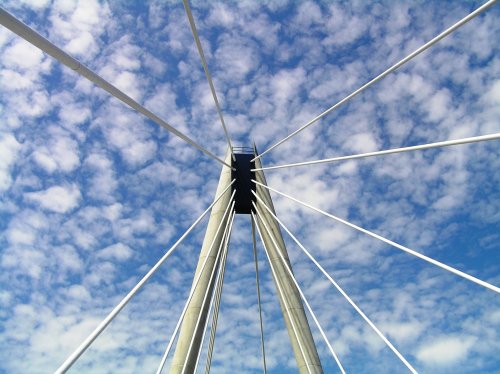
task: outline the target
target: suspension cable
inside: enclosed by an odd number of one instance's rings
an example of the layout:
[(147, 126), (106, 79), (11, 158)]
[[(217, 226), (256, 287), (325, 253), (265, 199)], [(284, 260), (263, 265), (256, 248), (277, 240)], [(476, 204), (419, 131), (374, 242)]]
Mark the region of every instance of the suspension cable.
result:
[(259, 200), (264, 207), (280, 225), (290, 236), (295, 242), (306, 254), (313, 262), (323, 273), (335, 287), (359, 314), (370, 326), (385, 343), (396, 355), (411, 372), (416, 372), (414, 368), (411, 365), (376, 326), (364, 313), (354, 302), (348, 295), (323, 268), (310, 253), (298, 240), (289, 230), (279, 218), (272, 211), (259, 196), (256, 195)]
[[(163, 368), (178, 331), (179, 328), (183, 320), (200, 279), (201, 279), (202, 274), (208, 260), (209, 256), (207, 255), (197, 276), (191, 289), (187, 300), (176, 325), (173, 332), (168, 344), (159, 364), (156, 374), (160, 374)], [(234, 190), (229, 203), (220, 222), (213, 239), (209, 248), (208, 255), (212, 252), (214, 246), (215, 240), (219, 233), (223, 223), (228, 211), (229, 206), (234, 206), (233, 198), (236, 190)], [(219, 255), (221, 251), (219, 249), (215, 263), (216, 263)], [(225, 232), (227, 229), (229, 221), (226, 221)], [(216, 268), (214, 265), (214, 269)]]
[[(291, 270), (288, 264), (280, 250), (275, 238), (268, 225), (262, 217), (262, 213), (255, 203), (252, 200), (252, 203), (257, 213), (257, 216), (263, 224), (266, 231), (278, 253), (281, 260), (290, 277), (294, 283), (299, 293), (307, 307), (323, 338), (326, 344), (338, 366), (341, 372), (345, 374), (345, 371), (339, 359), (330, 343), (319, 322), (307, 299), (302, 291)], [(273, 267), (272, 263), (271, 258), (268, 251), (264, 246), (267, 258), (268, 258), (271, 267)], [(256, 194), (252, 190), (252, 193)]]
[[(190, 340), (190, 342), (186, 356), (181, 373), (182, 374), (184, 374), (187, 368), (187, 362), (192, 349), (195, 338), (196, 332), (200, 323), (202, 314), (200, 310), (195, 326), (194, 332)], [(202, 309), (205, 305), (210, 289), (210, 287), (207, 287), (207, 291), (204, 296), (203, 300), (201, 304)], [(214, 276), (214, 273), (218, 266), (214, 266), (212, 273), (210, 277), (210, 281), (209, 284), (212, 284), (212, 280)], [(224, 241), (221, 241), (220, 250), (218, 251), (222, 252)], [(231, 207), (231, 213), (234, 209), (234, 200)], [(214, 264), (217, 264), (218, 259), (219, 258), (217, 258)], [(220, 253), (219, 252), (218, 257), (219, 257)], [(213, 292), (212, 290), (212, 294), (213, 296)]]
[(255, 224), (253, 219), (251, 220), (252, 228), (252, 237), (254, 257), (256, 275), (256, 279), (257, 295), (259, 315), (261, 339), (261, 348), (263, 363), (263, 373), (266, 374), (267, 372), (265, 353), (265, 344), (263, 322), (262, 316), (261, 299), (260, 287), (259, 276), (259, 272), (257, 252), (256, 244), (255, 229)]
[(131, 299), (151, 277), (173, 252), (194, 228), (220, 199), (229, 189), (235, 181), (235, 178), (221, 193), (214, 201), (200, 216), (164, 255), (149, 271), (125, 297), (120, 302), (96, 328), (66, 360), (56, 371), (55, 374), (65, 373), (76, 361), (102, 332)]
[(218, 288), (216, 291), (216, 297), (213, 315), (212, 316), (212, 322), (208, 347), (206, 364), (205, 365), (205, 370), (206, 374), (209, 374), (210, 370), (213, 351), (214, 346), (215, 342), (216, 333), (218, 322), (218, 318), (220, 306), (225, 275), (225, 272), (230, 240), (235, 213), (233, 211), (233, 215), (229, 229), (225, 239), (225, 250), (222, 262), (222, 275), (220, 280), (218, 284)]
[(500, 294), (500, 288), (461, 271), (422, 254), (411, 249), (372, 232), (347, 221), (308, 204), (270, 187), (253, 180), (253, 182), (259, 185), (286, 197), (291, 200), (296, 202), (326, 216), (357, 230), (375, 238), (403, 251), (441, 268), (493, 291)]
[[(278, 292), (284, 304), (286, 313), (287, 314), (291, 324), (293, 332), (298, 343), (300, 351), (305, 362), (305, 364), (309, 374), (312, 374), (309, 362), (306, 355), (305, 355), (303, 347), (298, 335), (296, 326), (293, 320), (290, 312), (290, 308), (286, 299), (283, 291), (281, 287), (279, 278), (278, 278), (273, 266), (270, 262), (270, 267), (274, 277), (277, 286)], [(260, 230), (258, 226), (255, 214), (251, 212), (258, 233), (261, 239), (263, 246), (267, 254), (267, 249)]]
[(489, 0), (480, 7), (441, 33), (425, 44), (420, 47), (410, 54), (358, 89), (319, 115), (314, 118), (292, 133), (284, 138), (253, 159), (252, 161), (260, 158), (267, 153), (280, 145), (319, 120), (345, 103), (363, 91), (403, 65), (456, 30), (493, 5), (498, 0)]
[(217, 96), (210, 72), (209, 73), (208, 67), (199, 36), (196, 27), (193, 15), (192, 14), (188, 0), (183, 0), (184, 7), (189, 21), (193, 36), (195, 40), (196, 44), (207, 80), (209, 84), (213, 99), (215, 103), (218, 115), (224, 131), (231, 153), (233, 161), (235, 161), (235, 158), (231, 141), (224, 119), (220, 105)]
[(445, 141), (413, 146), (392, 149), (345, 156), (310, 161), (265, 167), (251, 169), (251, 171), (265, 170), (269, 170), (285, 168), (318, 164), (349, 160), (377, 156), (421, 150), (464, 144), (485, 141), (500, 139), (500, 133), (494, 133), (496, 134), (485, 135)]
[(231, 168), (226, 162), (195, 142), (187, 136), (150, 111), (119, 89), (98, 75), (83, 64), (68, 54), (12, 15), (0, 7), (0, 23), (5, 27), (44, 52), (48, 54), (83, 77), (87, 79), (103, 89), (113, 96), (167, 130), (210, 157)]
[[(193, 373), (197, 372), (198, 365), (202, 350), (211, 311), (212, 311), (212, 319), (216, 326), (216, 319), (214, 319), (218, 307), (216, 304), (218, 299), (220, 301), (219, 292), (221, 287), (225, 269), (225, 260), (227, 257), (228, 246), (227, 243), (227, 239), (231, 233), (232, 224), (235, 216), (235, 211), (233, 210), (229, 224), (229, 229), (223, 234), (225, 234), (221, 243), (221, 247), (222, 255), (219, 261), (218, 270), (215, 280), (214, 290), (210, 296), (210, 304), (207, 313), (207, 317), (205, 321), (202, 334), (202, 338), (200, 343), (196, 361)], [(212, 336), (212, 329), (210, 336)]]

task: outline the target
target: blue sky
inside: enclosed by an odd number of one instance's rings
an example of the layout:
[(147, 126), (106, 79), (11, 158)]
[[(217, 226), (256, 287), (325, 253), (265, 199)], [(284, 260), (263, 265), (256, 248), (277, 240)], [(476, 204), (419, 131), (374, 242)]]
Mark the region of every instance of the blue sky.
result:
[[(0, 373), (42, 373), (54, 371), (202, 212), (214, 197), (220, 165), (121, 103), (2, 27), (0, 38)], [(229, 130), (235, 145), (256, 145), (261, 152), (481, 5), (478, 1), (432, 2), (345, 2), (192, 2), (192, 10)], [(495, 285), (500, 285), (500, 163), (498, 141), (330, 164), (268, 171), (269, 185)], [(279, 197), (272, 195), (279, 216), (420, 373), (488, 373), (500, 371), (500, 303), (498, 295)], [(500, 131), (500, 57), (498, 45), (500, 6), (496, 5), (403, 67), (263, 158), (265, 165), (281, 164), (495, 133)], [(38, 1), (0, 1), (3, 7), (180, 130), (221, 157), (225, 153), (226, 143), (181, 2)], [(200, 225), (75, 365), (74, 372), (105, 373), (134, 373), (155, 371), (187, 296), (206, 224)], [(214, 356), (214, 373), (261, 372), (259, 334), (249, 216), (237, 216), (233, 232)], [(405, 372), (405, 367), (285, 235), (295, 274), (346, 370), (358, 373)], [(270, 373), (293, 373), (295, 364), (264, 252), (259, 248), (268, 367)], [(337, 372), (336, 365), (315, 327), (311, 324), (325, 372)]]

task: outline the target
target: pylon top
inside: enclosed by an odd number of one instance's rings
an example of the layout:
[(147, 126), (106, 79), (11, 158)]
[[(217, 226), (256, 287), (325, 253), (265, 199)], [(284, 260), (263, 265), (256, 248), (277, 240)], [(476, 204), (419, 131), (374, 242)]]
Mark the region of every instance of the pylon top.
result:
[(250, 214), (252, 210), (252, 202), (255, 198), (251, 191), (255, 191), (255, 184), (250, 180), (255, 179), (255, 172), (251, 171), (251, 169), (255, 168), (255, 162), (250, 161), (255, 157), (254, 149), (249, 147), (234, 147), (233, 150), (235, 158), (232, 162), (232, 166), (236, 169), (232, 171), (232, 175), (231, 179), (237, 179), (233, 185), (233, 190), (236, 189), (235, 200), (235, 210), (236, 214)]

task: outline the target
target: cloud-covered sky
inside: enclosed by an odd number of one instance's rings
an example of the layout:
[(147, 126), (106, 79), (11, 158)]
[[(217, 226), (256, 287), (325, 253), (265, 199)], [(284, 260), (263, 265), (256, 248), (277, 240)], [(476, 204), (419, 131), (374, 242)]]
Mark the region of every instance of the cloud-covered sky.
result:
[[(0, 42), (0, 373), (44, 373), (54, 371), (203, 211), (214, 197), (221, 166), (2, 27)], [(233, 143), (266, 149), (481, 5), (479, 1), (431, 2), (384, 1), (324, 2), (267, 1), (192, 2), (192, 10)], [(494, 141), (331, 164), (268, 171), (268, 185), (498, 286), (500, 282), (500, 154), (498, 141)], [(278, 215), (420, 373), (490, 373), (500, 370), (500, 301), (498, 295), (273, 194)], [(313, 126), (263, 157), (264, 165), (282, 164), (500, 132), (500, 5), (495, 6)], [(181, 2), (2, 0), (3, 7), (155, 113), (219, 156), (226, 152), (226, 142)], [(158, 364), (188, 294), (206, 224), (204, 220), (73, 367), (75, 372), (102, 373), (153, 372)], [(214, 373), (261, 372), (260, 341), (249, 216), (235, 218), (213, 363)], [(405, 372), (406, 368), (285, 234), (295, 273), (347, 372), (360, 373)], [(265, 256), (259, 245), (267, 360), (269, 373), (295, 373), (295, 363)], [(336, 365), (315, 326), (311, 324), (325, 372), (337, 373)]]

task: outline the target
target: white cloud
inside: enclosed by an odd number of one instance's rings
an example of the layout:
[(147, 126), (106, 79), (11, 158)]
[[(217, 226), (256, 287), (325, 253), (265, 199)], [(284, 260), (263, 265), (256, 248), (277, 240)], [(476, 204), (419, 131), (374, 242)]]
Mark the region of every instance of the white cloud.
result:
[[(0, 166), (7, 176), (0, 212), (5, 248), (0, 254), (0, 283), (9, 292), (0, 314), (6, 330), (0, 337), (0, 351), (5, 352), (0, 372), (51, 372), (85, 337), (212, 200), (220, 166), (42, 53), (20, 46), (19, 38), (0, 27), (0, 58), (1, 126), (16, 129), (0, 152)], [(234, 143), (249, 146), (254, 139), (261, 151), (302, 125), (471, 10), (465, 4), (443, 8), (437, 3), (396, 3), (388, 10), (376, 2), (327, 3), (285, 3), (271, 0), (267, 2), (214, 3), (201, 1), (192, 6), (214, 81)], [(489, 143), (269, 172), (270, 185), (332, 213), (495, 283), (496, 266), (489, 260), (499, 239), (493, 233), (475, 242), (477, 234), (493, 230), (498, 216), (495, 194), (498, 183), (496, 143)], [(370, 317), (418, 367), (429, 371), (476, 372), (496, 364), (498, 311), (491, 295), (417, 260), (273, 194), (279, 216)], [(496, 16), (489, 11), (263, 158), (266, 165), (316, 159), (498, 131), (498, 58), (495, 54)], [(182, 5), (155, 0), (150, 6), (141, 3), (55, 0), (43, 11), (6, 1), (15, 15), (140, 100), (145, 106), (218, 155), (224, 154), (226, 145)], [(175, 320), (189, 291), (206, 220), (190, 234), (165, 266), (123, 311), (74, 369), (96, 373), (154, 370)], [(214, 371), (224, 373), (255, 371), (260, 369), (258, 340), (253, 263), (247, 217), (238, 216), (232, 242), (214, 361)], [(348, 371), (377, 373), (402, 369), (393, 354), (292, 243), (289, 249), (295, 272), (336, 350), (339, 345)], [(262, 295), (270, 368), (292, 370), (295, 364), (268, 267), (261, 256)], [(459, 364), (432, 364), (443, 342), (476, 339)], [(332, 372), (333, 361), (318, 336), (318, 347), (326, 372)]]
[(5, 69), (0, 72), (0, 81), (4, 89), (17, 90), (22, 89), (33, 88), (33, 83), (29, 76), (23, 75), (18, 72), (11, 70)]
[(28, 117), (39, 117), (48, 113), (51, 108), (49, 98), (47, 91), (43, 90), (39, 90), (37, 91), (33, 91), (22, 98), (18, 96), (15, 97), (19, 100), (17, 104), (17, 111), (21, 116)]
[(429, 366), (452, 366), (466, 360), (476, 339), (470, 337), (450, 336), (441, 336), (434, 340), (427, 342), (419, 347), (417, 351), (416, 356), (419, 360)]
[(143, 62), (145, 67), (147, 67), (154, 74), (158, 76), (160, 76), (164, 74), (167, 68), (167, 65), (159, 59), (148, 53), (143, 52), (142, 55)]
[(67, 291), (69, 297), (73, 299), (84, 301), (90, 301), (91, 297), (90, 293), (87, 289), (87, 288), (81, 285), (76, 284), (71, 286), (70, 286)]
[(487, 100), (493, 104), (498, 105), (500, 105), (500, 80), (496, 80), (488, 91), (487, 94)]
[(356, 15), (350, 14), (334, 3), (329, 10), (330, 14), (325, 23), (328, 31), (328, 35), (323, 42), (326, 46), (344, 46), (357, 40), (364, 32), (365, 34), (367, 28), (370, 23), (370, 20), (362, 19)]
[(243, 79), (251, 72), (257, 69), (257, 68), (260, 63), (260, 56), (248, 41), (242, 40), (235, 40), (235, 38), (223, 38), (220, 43), (218, 48), (214, 54), (216, 58), (215, 64), (221, 72), (225, 73), (221, 76), (217, 75), (219, 79), (230, 80), (239, 80)]
[(66, 45), (64, 49), (69, 53), (75, 55), (83, 55), (94, 47), (95, 41), (92, 35), (88, 32), (82, 32), (78, 37), (74, 38), (68, 43)]
[(21, 148), (21, 145), (12, 134), (8, 133), (0, 133), (0, 158), (3, 162), (0, 162), (0, 191), (5, 191), (11, 186), (12, 182), (12, 177), (10, 171), (11, 166), (15, 163), (18, 153)]
[[(58, 124), (76, 137), (80, 141), (85, 141), (85, 136), (81, 131), (81, 126), (92, 118), (91, 105), (91, 100), (89, 100), (89, 96), (93, 94), (91, 89), (85, 93), (85, 88), (81, 87), (82, 78), (78, 78), (75, 84), (74, 90), (71, 92), (59, 92), (52, 94), (50, 99), (53, 106), (57, 110), (57, 114), (60, 120)], [(63, 134), (65, 133), (56, 128), (52, 127), (52, 134)], [(76, 78), (72, 74), (70, 80)], [(66, 73), (71, 74), (65, 70), (63, 71)], [(79, 128), (75, 125), (80, 125)]]
[(42, 191), (27, 193), (25, 193), (25, 198), (31, 201), (38, 203), (42, 208), (59, 213), (65, 213), (77, 207), (81, 198), (80, 190), (76, 184), (65, 186), (54, 186)]
[(157, 144), (152, 141), (134, 141), (126, 148), (122, 149), (123, 154), (126, 160), (132, 164), (141, 165), (153, 158), (157, 148)]
[(87, 282), (93, 286), (99, 286), (105, 284), (111, 284), (115, 277), (116, 270), (116, 266), (112, 263), (108, 261), (102, 261), (90, 267), (87, 272), (85, 276), (85, 282)]
[(437, 121), (443, 119), (445, 115), (449, 114), (450, 108), (449, 109), (450, 101), (450, 95), (446, 89), (442, 89), (437, 92), (430, 98), (429, 102), (428, 111), (430, 120)]
[(19, 244), (33, 244), (34, 240), (35, 240), (35, 236), (32, 230), (28, 229), (21, 230), (19, 229), (13, 229), (8, 232), (7, 236), (10, 243)]
[(107, 3), (100, 3), (94, 0), (82, 0), (74, 2), (73, 1), (56, 1), (51, 10), (50, 18), (53, 26), (51, 35), (53, 40), (60, 41), (64, 50), (65, 50), (77, 57), (83, 57), (88, 58), (95, 55), (99, 52), (99, 37), (105, 30), (110, 13), (110, 11)]
[(33, 155), (34, 161), (48, 172), (52, 173), (57, 170), (64, 172), (69, 172), (75, 169), (80, 163), (78, 148), (78, 143), (65, 134), (56, 132), (48, 141), (48, 145), (43, 145), (37, 148)]
[(37, 67), (41, 64), (43, 57), (43, 52), (39, 49), (25, 41), (20, 39), (18, 39), (3, 52), (2, 62), (6, 65), (4, 66), (26, 70)]
[(373, 134), (369, 133), (363, 133), (350, 136), (345, 145), (349, 149), (354, 152), (359, 153), (363, 153), (378, 150), (377, 142)]
[(46, 7), (49, 4), (50, 0), (21, 0), (21, 4), (22, 3), (30, 7), (31, 8), (39, 9), (39, 10)]
[(134, 46), (129, 44), (122, 47), (114, 53), (112, 57), (113, 63), (117, 65), (118, 68), (128, 70), (136, 70), (140, 68), (141, 64), (139, 59), (140, 49)]
[(46, 262), (46, 256), (40, 249), (29, 246), (18, 246), (5, 251), (1, 259), (2, 265), (8, 269), (9, 273), (13, 271), (17, 271), (35, 279), (41, 278), (43, 274), (43, 269)]
[(128, 246), (121, 243), (117, 243), (100, 250), (97, 254), (97, 258), (102, 258), (108, 260), (113, 260), (124, 261), (128, 259), (132, 256), (133, 252)]
[(74, 125), (81, 124), (83, 123), (91, 117), (91, 113), (90, 109), (82, 105), (74, 105), (70, 103), (65, 103), (61, 107), (59, 111), (59, 116), (61, 120), (61, 124), (65, 127), (70, 127)]
[(395, 338), (396, 341), (401, 343), (410, 341), (411, 343), (415, 342), (418, 337), (420, 337), (425, 327), (424, 324), (417, 321), (411, 321), (407, 322), (403, 322), (385, 323), (381, 326), (383, 331), (386, 331), (390, 336)]
[(236, 21), (239, 15), (233, 9), (229, 7), (224, 3), (216, 3), (210, 11), (207, 21), (211, 26), (218, 26), (231, 27)]
[(139, 86), (139, 80), (137, 76), (130, 72), (125, 71), (120, 73), (113, 79), (112, 83), (118, 88), (124, 92), (129, 96), (139, 101), (141, 97), (141, 90)]
[(458, 200), (453, 196), (443, 196), (432, 205), (436, 209), (451, 209), (457, 206), (459, 206), (463, 205), (463, 201), (459, 200)]
[[(162, 118), (168, 118), (168, 122), (174, 125), (176, 128), (185, 133), (190, 132), (186, 125), (186, 112), (178, 107), (176, 102), (178, 98), (177, 97), (174, 88), (169, 84), (156, 85), (155, 89), (147, 99), (144, 105), (153, 112)], [(211, 107), (213, 110), (214, 106), (212, 101)], [(205, 92), (207, 87), (205, 83)]]
[(153, 130), (152, 126), (157, 126), (151, 123), (145, 124), (142, 118), (135, 113), (123, 112), (123, 107), (119, 104), (109, 106), (104, 114), (98, 119), (106, 136), (107, 141), (114, 147), (118, 148), (126, 162), (133, 166), (140, 166), (154, 157), (157, 151), (157, 144), (150, 138), (150, 134)]
[(273, 76), (270, 83), (275, 98), (281, 105), (287, 104), (287, 101), (296, 96), (305, 79), (305, 72), (302, 68), (298, 68), (293, 70), (282, 70), (277, 74)]
[(116, 179), (116, 174), (114, 166), (110, 159), (106, 155), (98, 153), (92, 153), (85, 159), (85, 165), (90, 167), (93, 172), (93, 176), (89, 179), (90, 185), (88, 191), (88, 195), (93, 198), (103, 200), (109, 202), (114, 202), (115, 198), (115, 191), (118, 186), (118, 182)]
[(63, 246), (54, 248), (54, 256), (57, 260), (56, 262), (59, 269), (63, 272), (69, 271), (77, 274), (82, 271), (84, 265), (84, 261), (80, 256), (76, 248), (70, 245), (65, 245)]
[(320, 8), (318, 5), (310, 1), (302, 3), (297, 10), (297, 13), (294, 20), (297, 24), (297, 27), (305, 31), (316, 23), (320, 23), (322, 20), (322, 16)]
[(352, 239), (352, 231), (349, 231), (339, 225), (332, 223), (329, 228), (325, 230), (323, 226), (318, 230), (312, 230), (311, 235), (314, 241), (318, 243), (317, 246), (324, 251), (329, 253), (333, 253), (336, 247), (345, 245), (347, 241)]

